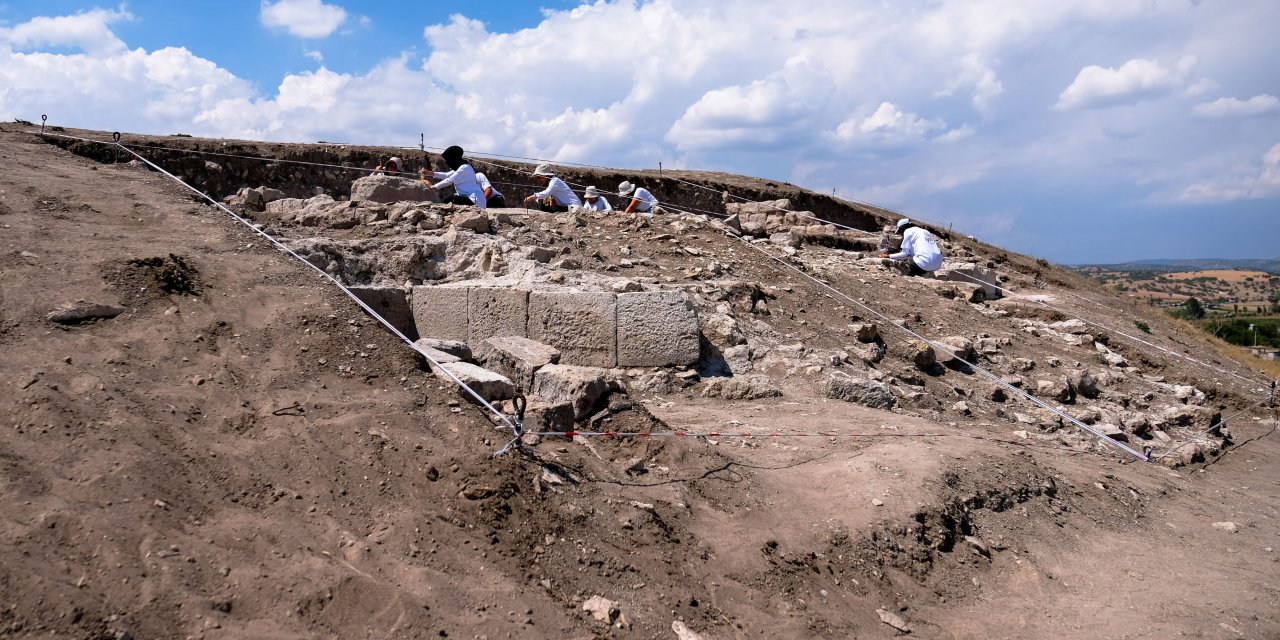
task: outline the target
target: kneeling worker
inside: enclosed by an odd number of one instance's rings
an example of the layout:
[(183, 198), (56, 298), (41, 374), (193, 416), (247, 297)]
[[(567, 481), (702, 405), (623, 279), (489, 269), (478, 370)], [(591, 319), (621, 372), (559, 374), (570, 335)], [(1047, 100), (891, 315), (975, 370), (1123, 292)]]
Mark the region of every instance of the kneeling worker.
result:
[(526, 207), (535, 204), (544, 212), (567, 212), (571, 206), (581, 206), (582, 202), (579, 198), (568, 186), (565, 182), (556, 176), (548, 164), (544, 163), (537, 166), (533, 174), (536, 181), (543, 186), (543, 190), (525, 198), (523, 202)]
[(908, 268), (907, 275), (914, 276), (920, 276), (937, 270), (943, 265), (943, 256), (938, 247), (935, 238), (926, 230), (917, 226), (908, 218), (904, 218), (898, 221), (896, 230), (903, 238), (900, 251), (891, 255), (886, 252), (880, 254), (882, 258), (888, 258), (894, 260), (907, 261)]
[(639, 187), (628, 181), (623, 181), (618, 188), (618, 194), (623, 197), (630, 197), (629, 203), (625, 208), (624, 213), (638, 212), (650, 217), (660, 211), (658, 200), (652, 193), (643, 187)]
[(611, 205), (605, 198), (601, 196), (598, 190), (595, 186), (587, 186), (583, 196), (583, 208), (587, 210), (598, 211), (612, 211)]

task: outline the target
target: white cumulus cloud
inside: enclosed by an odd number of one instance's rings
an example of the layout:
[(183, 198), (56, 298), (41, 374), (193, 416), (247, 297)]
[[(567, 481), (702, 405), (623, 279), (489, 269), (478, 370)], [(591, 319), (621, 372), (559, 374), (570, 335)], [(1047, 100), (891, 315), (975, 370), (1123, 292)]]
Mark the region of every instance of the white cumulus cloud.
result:
[(116, 11), (96, 9), (68, 16), (47, 17), (39, 16), (11, 28), (0, 27), (0, 43), (16, 50), (25, 50), (43, 47), (70, 48), (101, 56), (115, 54), (125, 50), (127, 45), (110, 30), (110, 25), (117, 22), (132, 20), (133, 16), (123, 8)]
[(1215, 177), (1195, 183), (1185, 188), (1177, 195), (1176, 200), (1183, 203), (1229, 202), (1239, 200), (1268, 198), (1280, 195), (1280, 142), (1271, 147), (1261, 158), (1261, 162), (1230, 174)]
[(881, 103), (873, 113), (864, 117), (853, 116), (840, 123), (835, 130), (834, 137), (838, 140), (846, 143), (880, 145), (904, 144), (922, 140), (931, 132), (945, 129), (947, 125), (944, 120), (923, 118), (915, 114), (904, 112), (888, 101)]
[(272, 28), (282, 28), (294, 36), (313, 39), (327, 37), (337, 30), (347, 19), (348, 14), (342, 7), (325, 3), (320, 0), (281, 0), (270, 2), (263, 0), (260, 9), (260, 19), (263, 25)]
[(1225, 97), (1211, 102), (1199, 104), (1193, 108), (1193, 112), (1199, 116), (1209, 118), (1216, 118), (1236, 116), (1256, 116), (1280, 111), (1280, 99), (1267, 93), (1243, 100), (1232, 97)]
[(1194, 58), (1186, 57), (1179, 61), (1177, 69), (1168, 69), (1155, 60), (1143, 59), (1133, 59), (1114, 69), (1091, 65), (1081, 69), (1074, 80), (1059, 96), (1055, 108), (1061, 110), (1098, 107), (1135, 102), (1169, 93), (1182, 83), (1184, 77), (1193, 71), (1195, 63)]

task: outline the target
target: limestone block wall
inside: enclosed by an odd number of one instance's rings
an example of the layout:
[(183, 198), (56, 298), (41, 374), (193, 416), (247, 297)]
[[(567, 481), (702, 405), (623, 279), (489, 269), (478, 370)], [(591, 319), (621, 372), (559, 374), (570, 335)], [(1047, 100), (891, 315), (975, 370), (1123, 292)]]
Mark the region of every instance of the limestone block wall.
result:
[(411, 304), (418, 333), (424, 337), (467, 341), (474, 345), (488, 338), (512, 336), (529, 338), (560, 350), (562, 364), (599, 367), (653, 367), (690, 365), (699, 361), (700, 339), (696, 309), (682, 291), (616, 293), (568, 289), (538, 290), (457, 284), (453, 285), (413, 287)]

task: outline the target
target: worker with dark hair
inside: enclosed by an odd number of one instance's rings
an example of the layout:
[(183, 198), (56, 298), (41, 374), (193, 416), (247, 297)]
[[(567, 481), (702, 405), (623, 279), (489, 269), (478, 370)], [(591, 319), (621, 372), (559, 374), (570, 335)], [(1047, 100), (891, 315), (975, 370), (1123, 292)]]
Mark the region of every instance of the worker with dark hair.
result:
[(422, 181), (428, 186), (438, 190), (453, 185), (456, 195), (446, 201), (454, 204), (473, 205), (482, 209), (487, 207), (487, 202), (483, 188), (478, 183), (475, 171), (471, 164), (464, 156), (464, 150), (459, 146), (455, 145), (448, 148), (443, 152), (442, 156), (450, 171), (446, 172), (432, 172), (433, 177), (440, 181), (433, 184), (426, 178), (425, 168), (422, 172)]

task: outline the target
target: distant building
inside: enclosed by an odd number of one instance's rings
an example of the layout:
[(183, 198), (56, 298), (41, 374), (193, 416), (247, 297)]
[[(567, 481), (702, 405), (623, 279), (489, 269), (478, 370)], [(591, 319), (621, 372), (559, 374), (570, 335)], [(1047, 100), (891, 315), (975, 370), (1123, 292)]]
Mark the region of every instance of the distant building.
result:
[(1267, 347), (1249, 347), (1250, 351), (1257, 357), (1268, 360), (1280, 360), (1280, 349), (1278, 349)]

